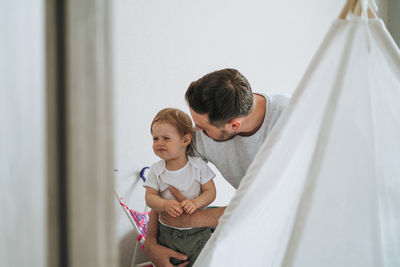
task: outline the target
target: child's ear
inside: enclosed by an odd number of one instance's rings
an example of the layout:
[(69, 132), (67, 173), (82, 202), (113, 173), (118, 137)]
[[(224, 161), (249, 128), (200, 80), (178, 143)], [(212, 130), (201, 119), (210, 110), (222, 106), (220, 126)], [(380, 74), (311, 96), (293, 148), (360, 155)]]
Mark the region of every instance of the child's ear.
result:
[(192, 139), (192, 135), (190, 134), (185, 134), (183, 137), (184, 142), (184, 146), (185, 144), (186, 146), (190, 144)]

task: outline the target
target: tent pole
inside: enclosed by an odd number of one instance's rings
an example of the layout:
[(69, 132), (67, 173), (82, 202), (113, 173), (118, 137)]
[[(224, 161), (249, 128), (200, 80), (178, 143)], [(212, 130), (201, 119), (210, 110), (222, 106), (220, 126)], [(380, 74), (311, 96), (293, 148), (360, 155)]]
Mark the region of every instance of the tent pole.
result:
[[(340, 19), (346, 19), (348, 14), (351, 12), (356, 15), (359, 16), (361, 16), (361, 5), (359, 0), (347, 0), (346, 3), (340, 13), (338, 17)], [(373, 10), (371, 8), (369, 4), (368, 6), (368, 18), (370, 19), (377, 18), (377, 16)]]

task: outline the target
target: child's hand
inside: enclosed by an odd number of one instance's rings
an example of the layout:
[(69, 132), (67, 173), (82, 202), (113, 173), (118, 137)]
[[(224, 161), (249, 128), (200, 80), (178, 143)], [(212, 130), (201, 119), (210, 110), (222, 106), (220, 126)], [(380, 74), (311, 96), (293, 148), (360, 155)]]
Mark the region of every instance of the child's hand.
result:
[(185, 200), (181, 202), (181, 205), (184, 210), (187, 214), (192, 214), (197, 208), (195, 204), (192, 200)]
[(169, 215), (173, 217), (177, 217), (181, 215), (182, 213), (182, 209), (179, 202), (175, 200), (166, 200), (165, 204), (164, 205), (164, 209)]

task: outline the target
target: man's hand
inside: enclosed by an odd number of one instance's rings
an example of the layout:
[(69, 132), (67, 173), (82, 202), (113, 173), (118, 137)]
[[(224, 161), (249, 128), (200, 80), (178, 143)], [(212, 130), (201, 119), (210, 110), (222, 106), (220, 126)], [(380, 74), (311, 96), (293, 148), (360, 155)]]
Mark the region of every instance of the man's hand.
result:
[(183, 200), (185, 201), (181, 202), (181, 206), (186, 213), (190, 215), (191, 214), (197, 209), (196, 205), (195, 204), (192, 200)]
[(165, 200), (164, 208), (167, 213), (171, 216), (175, 218), (176, 217), (180, 216), (182, 213), (183, 212), (181, 206), (179, 202), (175, 200)]
[[(172, 257), (181, 260), (186, 260), (187, 256), (184, 255), (174, 251), (166, 247), (157, 244), (157, 241), (152, 241), (146, 240), (144, 246), (144, 250), (149, 259), (158, 267), (173, 267), (175, 266), (170, 263), (170, 258)], [(179, 265), (176, 266), (180, 267), (186, 266), (189, 264), (189, 260)]]

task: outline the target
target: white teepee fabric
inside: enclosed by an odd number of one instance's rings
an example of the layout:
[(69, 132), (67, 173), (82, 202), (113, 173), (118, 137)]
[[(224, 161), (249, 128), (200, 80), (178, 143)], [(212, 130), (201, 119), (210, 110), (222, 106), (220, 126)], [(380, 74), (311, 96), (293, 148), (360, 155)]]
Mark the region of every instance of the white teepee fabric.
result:
[(237, 192), (220, 220), (219, 225), (196, 262), (194, 266), (297, 266), (301, 267), (358, 266), (400, 266), (400, 52), (380, 19), (363, 20), (357, 17), (349, 20), (335, 20), (283, 115), (251, 165)]

